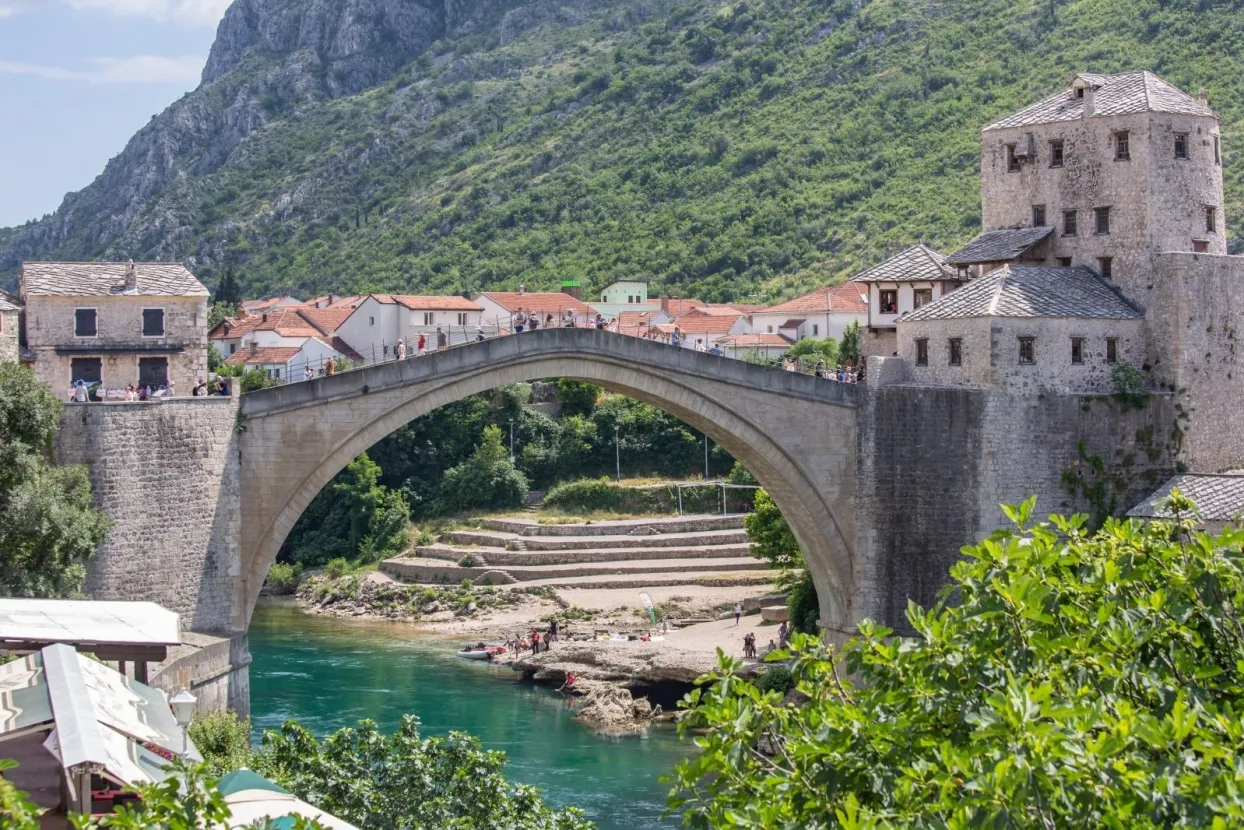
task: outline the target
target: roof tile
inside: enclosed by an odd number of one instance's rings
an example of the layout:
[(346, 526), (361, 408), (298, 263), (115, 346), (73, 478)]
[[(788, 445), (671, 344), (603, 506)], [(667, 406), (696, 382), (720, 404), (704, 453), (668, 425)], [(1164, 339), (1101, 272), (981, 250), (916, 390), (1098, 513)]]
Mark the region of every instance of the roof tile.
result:
[(1215, 521), (1226, 521), (1239, 520), (1244, 514), (1244, 475), (1238, 474), (1207, 475), (1203, 474), (1180, 474), (1170, 479), (1144, 501), (1129, 511), (1128, 516), (1147, 518), (1168, 517), (1167, 513), (1159, 508), (1159, 502), (1169, 497), (1172, 490), (1177, 489), (1185, 496), (1193, 501), (1204, 519)]
[(909, 282), (955, 280), (960, 279), (953, 270), (946, 267), (944, 255), (922, 244), (917, 244), (906, 249), (892, 257), (864, 271), (852, 278), (852, 282)]
[(1003, 262), (1019, 258), (1023, 253), (1045, 239), (1053, 232), (1053, 228), (1048, 226), (1000, 229), (983, 232), (965, 246), (946, 258), (945, 262), (949, 265), (965, 265), (995, 262)]
[[(1094, 88), (1094, 116), (1109, 116), (1151, 112), (1158, 112), (1215, 117), (1214, 111), (1206, 103), (1187, 94), (1148, 71), (1136, 71), (1112, 75), (1080, 74), (1076, 78)], [(1083, 117), (1085, 99), (1077, 96), (1073, 85), (1063, 90), (985, 127), (984, 131), (1077, 120)]]
[(984, 317), (1059, 317), (1121, 319), (1140, 319), (1143, 313), (1115, 287), (1088, 268), (1005, 265), (968, 283), (931, 303), (904, 315), (899, 323), (933, 320)]
[(137, 291), (127, 292), (124, 287), (127, 262), (24, 262), (21, 269), (21, 283), (24, 296), (101, 296), (133, 294), (139, 296), (208, 296), (208, 290), (180, 263), (153, 262), (136, 262)]
[(867, 313), (866, 296), (866, 289), (852, 282), (846, 282), (836, 285), (819, 288), (809, 293), (786, 302), (767, 308), (760, 309), (761, 313), (789, 314), (838, 312), (863, 314)]

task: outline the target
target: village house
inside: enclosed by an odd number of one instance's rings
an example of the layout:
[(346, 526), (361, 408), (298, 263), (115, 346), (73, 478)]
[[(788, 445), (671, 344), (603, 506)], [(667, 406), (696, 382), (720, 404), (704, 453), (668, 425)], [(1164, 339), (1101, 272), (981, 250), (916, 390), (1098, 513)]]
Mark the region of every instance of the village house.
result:
[(792, 343), (786, 338), (777, 334), (761, 332), (763, 333), (751, 333), (733, 334), (718, 338), (716, 342), (726, 356), (739, 359), (745, 359), (750, 356), (771, 360), (779, 358), (788, 351)]
[[(368, 364), (394, 358), (398, 341), (404, 339), (409, 356), (414, 354), (418, 336), (424, 334), (431, 348), (435, 346), (437, 329), (443, 330), (451, 343), (461, 343), (473, 339), (481, 322), (483, 311), (479, 304), (460, 296), (391, 295), (374, 294), (361, 299), (341, 324), (338, 333)], [(337, 311), (336, 305), (328, 307), (327, 312)]]
[(791, 343), (804, 339), (841, 339), (844, 330), (852, 323), (864, 324), (867, 320), (866, 287), (849, 282), (836, 285), (823, 287), (783, 303), (754, 311), (750, 314), (751, 334), (779, 335)]
[(83, 262), (79, 263), (25, 262), (21, 268), (20, 297), (25, 307), (25, 339), (37, 375), (60, 395), (79, 379), (115, 392), (133, 383), (157, 388), (174, 384), (178, 394), (188, 395), (198, 379), (207, 376), (206, 344), (207, 290), (182, 264), (153, 262)]
[(861, 331), (861, 354), (866, 355), (890, 356), (897, 352), (897, 324), (900, 316), (929, 304), (955, 289), (961, 278), (947, 266), (943, 255), (923, 244), (917, 244), (856, 275), (852, 280), (866, 288), (867, 325)]
[(288, 295), (282, 295), (271, 298), (252, 300), (242, 300), (240, 311), (245, 315), (255, 316), (281, 308), (295, 307), (304, 304), (300, 300)]
[(648, 302), (648, 283), (644, 280), (618, 280), (605, 287), (600, 294), (600, 301), (587, 303), (593, 310), (599, 313), (608, 321), (613, 321), (621, 312), (648, 311), (660, 311), (660, 304)]
[[(259, 369), (271, 378), (285, 381), (302, 379), (307, 365), (317, 375), (323, 372), (325, 363), (342, 358), (352, 363), (362, 362), (361, 356), (338, 334), (338, 330), (352, 313), (349, 309), (317, 309), (312, 307), (294, 306), (278, 308), (255, 317), (243, 318), (236, 321), (224, 321), (211, 332), (215, 342), (228, 345), (230, 349), (226, 362), (230, 365)], [(239, 333), (236, 349), (231, 338)], [(225, 326), (230, 322), (235, 324), (231, 329)]]
[(556, 325), (560, 326), (567, 315), (573, 315), (576, 326), (586, 326), (595, 319), (597, 312), (580, 300), (566, 292), (529, 292), (521, 290), (517, 292), (483, 292), (473, 299), (482, 308), (482, 321), (486, 331), (511, 331), (513, 316), (521, 310), (528, 314), (537, 313), (542, 327), (551, 314)]
[(745, 315), (735, 310), (716, 309), (702, 307), (681, 315), (669, 323), (654, 326), (662, 339), (668, 341), (676, 330), (680, 333), (682, 347), (707, 351), (725, 337), (749, 333), (749, 324)]
[(21, 305), (17, 299), (0, 290), (0, 363), (7, 362), (18, 362), (20, 357), (20, 329)]

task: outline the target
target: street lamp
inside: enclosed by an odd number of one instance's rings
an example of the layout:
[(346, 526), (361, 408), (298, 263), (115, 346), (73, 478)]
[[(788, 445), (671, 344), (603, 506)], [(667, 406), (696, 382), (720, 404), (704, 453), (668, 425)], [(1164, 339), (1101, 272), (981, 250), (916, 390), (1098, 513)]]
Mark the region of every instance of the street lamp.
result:
[(197, 698), (184, 688), (174, 696), (170, 701), (176, 723), (181, 727), (183, 740), (182, 757), (188, 759), (188, 728), (193, 718)]
[(706, 433), (704, 435), (704, 479), (706, 482), (709, 478), (709, 452), (708, 437)]
[(514, 423), (513, 419), (509, 419), (510, 445), (510, 462), (513, 466), (516, 460), (514, 450)]
[(620, 484), (620, 449), (619, 428), (617, 424), (615, 424), (615, 452), (616, 474), (616, 481)]

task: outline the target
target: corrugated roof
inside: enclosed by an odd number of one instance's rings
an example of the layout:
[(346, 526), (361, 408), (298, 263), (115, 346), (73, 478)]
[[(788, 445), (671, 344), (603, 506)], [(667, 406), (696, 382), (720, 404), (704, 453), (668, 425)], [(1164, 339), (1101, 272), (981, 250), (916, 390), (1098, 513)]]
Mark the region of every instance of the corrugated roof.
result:
[(1076, 87), (1093, 86), (1093, 116), (1110, 116), (1149, 112), (1159, 112), (1210, 117), (1217, 117), (1207, 103), (1187, 94), (1148, 71), (1136, 71), (1112, 75), (1079, 74), (1068, 88), (984, 127), (984, 131), (1077, 120), (1083, 117), (1085, 98), (1077, 96)]
[(1159, 503), (1170, 496), (1172, 490), (1177, 489), (1186, 497), (1194, 501), (1203, 519), (1218, 521), (1232, 521), (1244, 517), (1244, 474), (1233, 473), (1212, 475), (1204, 474), (1183, 474), (1174, 476), (1144, 501), (1129, 511), (1128, 515), (1133, 517), (1150, 518), (1169, 517), (1167, 513), (1159, 509)]
[(595, 315), (594, 311), (583, 302), (561, 292), (525, 292), (521, 294), (514, 292), (483, 292), (480, 296), (486, 297), (512, 313), (521, 309), (527, 312), (536, 312), (542, 314), (570, 311), (577, 315)]
[(1003, 262), (1019, 258), (1022, 254), (1042, 241), (1053, 232), (1053, 227), (1047, 226), (999, 229), (983, 232), (965, 246), (946, 258), (945, 262), (949, 265), (966, 265), (996, 262)]
[(937, 281), (959, 278), (955, 272), (945, 266), (945, 256), (923, 244), (917, 244), (902, 251), (883, 262), (869, 268), (852, 278), (851, 282), (902, 282)]
[(271, 365), (287, 363), (301, 352), (301, 347), (260, 347), (253, 350), (248, 348), (240, 349), (228, 358), (225, 362), (231, 365)]
[(867, 310), (864, 289), (850, 282), (845, 282), (837, 285), (823, 287), (791, 300), (768, 308), (761, 309), (759, 313), (792, 314), (823, 313), (834, 312), (866, 314)]
[(21, 269), (21, 283), (24, 296), (103, 296), (132, 294), (138, 296), (208, 296), (208, 291), (181, 263), (151, 262), (134, 262), (138, 289), (126, 292), (125, 285), (127, 262), (24, 262)]
[(1113, 285), (1088, 268), (1005, 265), (902, 317), (900, 322), (979, 317), (1062, 317), (1118, 319), (1137, 319), (1143, 316), (1140, 309), (1123, 296)]

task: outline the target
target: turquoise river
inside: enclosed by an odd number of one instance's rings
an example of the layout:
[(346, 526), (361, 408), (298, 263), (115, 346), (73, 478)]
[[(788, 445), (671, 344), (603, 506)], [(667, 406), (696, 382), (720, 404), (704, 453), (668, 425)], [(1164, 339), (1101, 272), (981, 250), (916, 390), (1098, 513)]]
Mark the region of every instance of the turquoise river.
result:
[(368, 717), (390, 731), (407, 712), (420, 717), (425, 734), (438, 735), (460, 730), (479, 737), (486, 748), (503, 750), (507, 756), (506, 774), (512, 779), (540, 787), (551, 804), (581, 806), (602, 830), (637, 830), (678, 827), (678, 818), (662, 818), (668, 787), (657, 780), (691, 751), (670, 726), (654, 726), (646, 736), (616, 739), (600, 738), (572, 721), (566, 698), (555, 692), (514, 681), (512, 671), (456, 658), (451, 642), (422, 635), (410, 626), (379, 622), (358, 622), (307, 615), (286, 603), (263, 603), (257, 608), (250, 628), (252, 717), (257, 736), (293, 717), (321, 735)]

